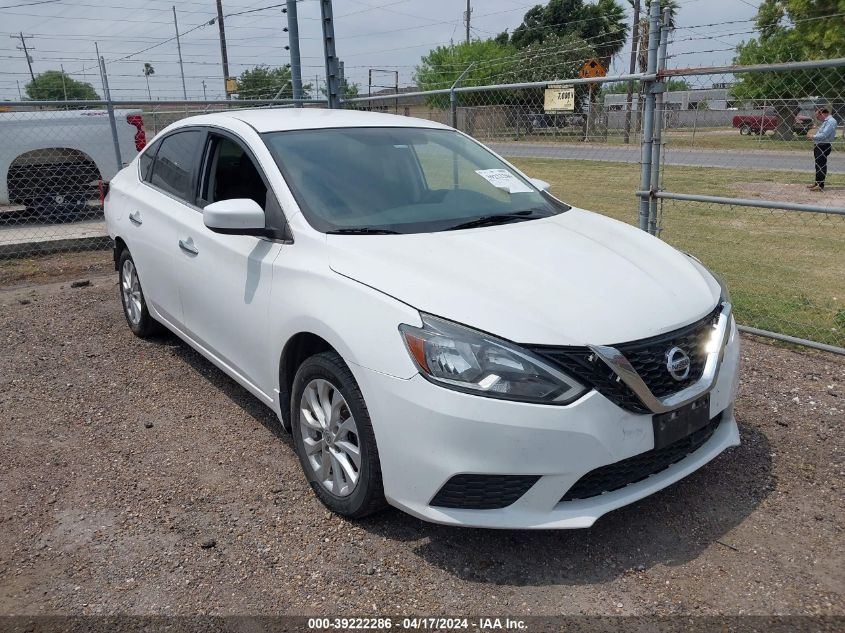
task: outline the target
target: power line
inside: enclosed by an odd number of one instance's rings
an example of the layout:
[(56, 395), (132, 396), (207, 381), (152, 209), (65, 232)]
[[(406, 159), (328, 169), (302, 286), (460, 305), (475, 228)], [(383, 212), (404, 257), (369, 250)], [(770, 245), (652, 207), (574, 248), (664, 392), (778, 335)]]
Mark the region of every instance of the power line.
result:
[(13, 5), (9, 5), (0, 7), (0, 10), (3, 10), (11, 8), (31, 6), (38, 5), (47, 4), (51, 4), (60, 2), (63, 0), (38, 0), (40, 1), (27, 3)]

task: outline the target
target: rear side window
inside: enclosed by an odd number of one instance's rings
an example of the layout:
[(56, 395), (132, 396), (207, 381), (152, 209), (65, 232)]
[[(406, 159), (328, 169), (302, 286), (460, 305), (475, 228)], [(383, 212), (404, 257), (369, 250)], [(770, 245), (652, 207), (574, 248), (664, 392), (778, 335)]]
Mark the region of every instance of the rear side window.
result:
[(155, 186), (184, 200), (193, 202), (195, 196), (191, 193), (192, 176), (196, 169), (199, 158), (199, 146), (204, 137), (204, 133), (196, 129), (172, 134), (162, 139), (161, 144), (155, 158), (150, 181)]

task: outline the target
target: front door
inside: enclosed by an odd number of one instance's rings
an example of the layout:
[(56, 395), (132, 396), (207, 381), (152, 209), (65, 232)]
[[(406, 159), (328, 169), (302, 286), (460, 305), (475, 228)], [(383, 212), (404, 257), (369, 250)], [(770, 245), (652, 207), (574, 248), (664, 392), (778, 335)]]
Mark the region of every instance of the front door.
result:
[[(273, 361), (267, 353), (270, 296), (273, 279), (273, 263), (284, 247), (279, 241), (251, 236), (218, 234), (205, 227), (201, 211), (184, 216), (177, 229), (180, 246), (177, 269), (186, 331), (198, 343), (207, 349), (229, 368), (271, 401), (274, 386), (272, 365)], [(207, 142), (197, 204), (201, 206), (222, 200), (238, 198), (251, 198), (267, 210), (268, 201), (275, 203), (264, 179), (250, 156), (239, 142), (230, 137), (211, 133)]]

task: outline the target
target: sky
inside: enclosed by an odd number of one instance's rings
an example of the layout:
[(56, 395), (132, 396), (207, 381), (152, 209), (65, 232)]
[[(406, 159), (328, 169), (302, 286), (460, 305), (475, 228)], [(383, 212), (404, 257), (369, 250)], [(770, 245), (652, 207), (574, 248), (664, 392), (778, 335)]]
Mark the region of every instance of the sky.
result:
[[(96, 63), (95, 41), (105, 59), (113, 99), (147, 99), (147, 88), (142, 70), (145, 61), (156, 68), (149, 82), (152, 99), (181, 98), (182, 92), (176, 40), (173, 18), (173, 0), (0, 0), (0, 100), (16, 100), (30, 77), (18, 34), (23, 31), (35, 74), (62, 67), (76, 79), (90, 83), (103, 95)], [(373, 73), (374, 93), (380, 86), (393, 85), (398, 71), (400, 86), (413, 85), (413, 69), (431, 48), (465, 39), (464, 0), (333, 0), (337, 54), (344, 61), (347, 79), (360, 84), (362, 93), (367, 93), (369, 69), (381, 69)], [(716, 65), (730, 63), (736, 43), (751, 37), (757, 0), (679, 0), (677, 28), (670, 46), (670, 66)], [(278, 5), (284, 0), (223, 0), (230, 72), (233, 76), (260, 63), (275, 66), (288, 63), (286, 19)], [(223, 82), (217, 24), (206, 24), (216, 16), (216, 0), (184, 0), (175, 3), (181, 42), (188, 99), (223, 98)], [(538, 3), (525, 0), (472, 0), (472, 37), (486, 38), (517, 26), (528, 9)], [(298, 0), (303, 81), (325, 83), (318, 0)], [(626, 72), (630, 48), (615, 58), (611, 73)], [(620, 0), (631, 16), (628, 0)]]

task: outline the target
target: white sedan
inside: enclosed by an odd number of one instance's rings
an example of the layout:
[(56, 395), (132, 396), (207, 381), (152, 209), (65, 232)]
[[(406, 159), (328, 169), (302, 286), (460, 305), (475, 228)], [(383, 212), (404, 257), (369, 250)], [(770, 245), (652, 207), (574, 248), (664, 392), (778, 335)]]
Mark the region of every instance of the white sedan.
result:
[(390, 504), (423, 519), (448, 524), (502, 528), (577, 528), (590, 526), (602, 514), (647, 496), (690, 474), (740, 440), (734, 414), (739, 345), (727, 290), (697, 260), (630, 226), (566, 204), (549, 194), (547, 183), (530, 178), (473, 139), (439, 123), (383, 114), (317, 109), (238, 110), (187, 118), (167, 127), (110, 184), (104, 210), (114, 249), (126, 319), (133, 333), (144, 338), (163, 326), (177, 334), (272, 409), (292, 435), (305, 476), (321, 501), (334, 512), (357, 519)]

